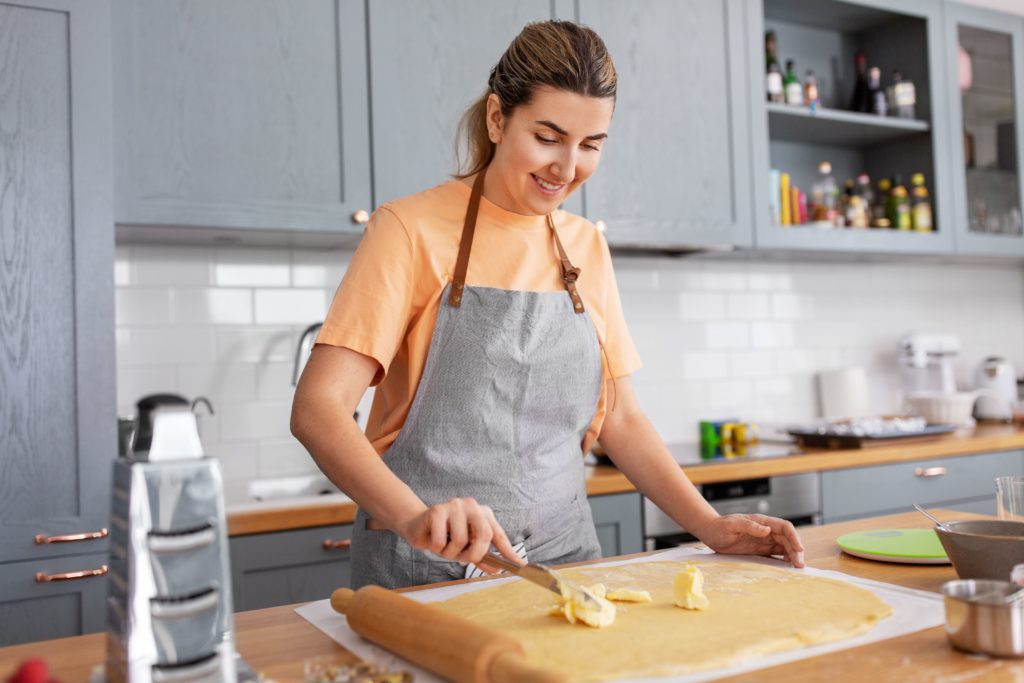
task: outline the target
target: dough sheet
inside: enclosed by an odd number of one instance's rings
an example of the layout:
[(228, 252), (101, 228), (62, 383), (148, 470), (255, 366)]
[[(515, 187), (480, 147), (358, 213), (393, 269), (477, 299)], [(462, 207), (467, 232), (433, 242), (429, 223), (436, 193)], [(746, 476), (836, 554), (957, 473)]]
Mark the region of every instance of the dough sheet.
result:
[[(548, 614), (557, 597), (525, 581), (516, 581), (467, 593), (432, 605), (507, 634), (523, 643), (531, 664), (565, 672), (574, 680), (589, 681), (688, 673), (735, 664), (755, 656), (848, 638), (869, 631), (894, 610), (870, 591), (845, 582), (752, 563), (693, 560), (644, 562), (624, 565), (559, 570), (568, 578), (588, 586), (599, 582), (611, 588), (634, 588), (650, 591), (652, 603), (616, 603), (616, 621), (605, 629), (569, 624), (564, 617)], [(698, 565), (705, 577), (704, 590), (711, 604), (703, 611), (681, 609), (673, 604), (673, 580), (688, 565)]]

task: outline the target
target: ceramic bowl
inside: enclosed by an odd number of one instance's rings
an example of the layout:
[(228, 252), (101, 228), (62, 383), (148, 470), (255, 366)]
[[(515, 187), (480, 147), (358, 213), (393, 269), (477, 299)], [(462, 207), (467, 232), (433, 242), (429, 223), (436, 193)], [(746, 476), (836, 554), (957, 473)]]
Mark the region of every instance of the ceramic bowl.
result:
[(1024, 562), (1024, 522), (1001, 520), (945, 521), (946, 531), (936, 526), (935, 530), (960, 579), (988, 579), (1000, 581), (1008, 581), (1014, 566)]
[(967, 425), (973, 421), (972, 415), (975, 403), (978, 397), (977, 392), (941, 393), (922, 392), (908, 395), (906, 399), (912, 413), (926, 419), (929, 424), (944, 424)]

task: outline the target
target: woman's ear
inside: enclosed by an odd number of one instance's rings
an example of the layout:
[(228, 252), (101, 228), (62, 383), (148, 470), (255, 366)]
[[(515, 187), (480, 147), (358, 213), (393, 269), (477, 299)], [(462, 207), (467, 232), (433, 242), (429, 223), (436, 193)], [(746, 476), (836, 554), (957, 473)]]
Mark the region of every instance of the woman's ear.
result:
[(489, 138), (492, 143), (496, 144), (500, 143), (505, 122), (505, 118), (501, 109), (501, 102), (499, 98), (495, 93), (491, 93), (488, 97), (486, 103), (486, 120)]

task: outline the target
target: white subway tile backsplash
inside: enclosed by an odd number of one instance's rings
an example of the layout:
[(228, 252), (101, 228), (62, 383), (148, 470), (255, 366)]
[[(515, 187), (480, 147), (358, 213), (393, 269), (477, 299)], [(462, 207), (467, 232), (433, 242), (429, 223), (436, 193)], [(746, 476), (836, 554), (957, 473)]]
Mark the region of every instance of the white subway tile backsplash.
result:
[[(977, 363), (988, 354), (1002, 354), (1024, 373), (1024, 270), (1017, 266), (787, 261), (725, 261), (713, 258), (672, 259), (616, 255), (614, 261), (626, 320), (645, 366), (632, 377), (638, 400), (659, 432), (669, 441), (698, 440), (698, 420), (736, 418), (756, 421), (805, 422), (818, 415), (817, 372), (858, 364), (867, 370), (872, 401), (882, 413), (898, 410), (899, 370), (896, 347), (899, 337), (910, 331), (940, 331), (959, 335), (964, 346), (956, 370), (962, 388), (970, 388)], [(200, 417), (203, 442), (223, 463), (226, 491), (241, 501), (252, 478), (309, 474), (317, 466), (290, 434), (291, 374), (296, 346), (304, 326), (322, 318), (351, 257), (351, 252), (329, 250), (118, 246), (115, 256), (119, 412), (132, 413), (136, 400), (145, 394), (168, 391), (209, 397), (217, 415)], [(360, 424), (365, 425), (373, 390), (360, 401)]]
[(172, 292), (166, 288), (150, 288), (118, 288), (115, 293), (115, 319), (125, 325), (136, 326), (157, 325), (168, 326), (171, 322), (171, 306)]
[(291, 255), (291, 286), (305, 288), (317, 287), (333, 290), (337, 288), (345, 272), (350, 261), (351, 252), (338, 250), (294, 250)]
[(727, 378), (729, 374), (728, 354), (719, 352), (704, 352), (700, 353), (688, 353), (683, 355), (683, 362), (685, 377), (696, 380)]
[(135, 246), (131, 248), (132, 267), (132, 284), (141, 286), (158, 285), (187, 286), (205, 286), (212, 283), (213, 258), (209, 249), (192, 247), (150, 246)]
[(728, 322), (708, 322), (705, 327), (705, 342), (708, 349), (740, 349), (749, 348), (751, 343), (751, 329), (749, 323), (734, 321)]
[(216, 360), (221, 363), (244, 362), (262, 364), (270, 362), (286, 362), (293, 359), (299, 335), (292, 327), (277, 325), (273, 326), (216, 327)]
[(727, 315), (731, 319), (753, 320), (771, 318), (771, 300), (768, 294), (762, 293), (735, 293), (727, 295), (726, 304)]
[(724, 294), (708, 292), (684, 292), (679, 295), (678, 302), (678, 309), (683, 320), (697, 320), (720, 319), (725, 317), (726, 307), (726, 299)]
[(247, 325), (253, 323), (253, 298), (251, 290), (245, 289), (213, 288), (178, 288), (173, 290), (174, 322), (184, 324), (238, 324)]
[(321, 289), (256, 289), (255, 294), (255, 319), (257, 324), (265, 325), (282, 324), (307, 325), (324, 320), (330, 300), (325, 290)]
[(214, 283), (220, 287), (244, 286), (257, 287), (288, 287), (291, 283), (291, 273), (290, 256), (286, 250), (279, 250), (247, 248), (216, 249), (216, 258), (214, 266)]

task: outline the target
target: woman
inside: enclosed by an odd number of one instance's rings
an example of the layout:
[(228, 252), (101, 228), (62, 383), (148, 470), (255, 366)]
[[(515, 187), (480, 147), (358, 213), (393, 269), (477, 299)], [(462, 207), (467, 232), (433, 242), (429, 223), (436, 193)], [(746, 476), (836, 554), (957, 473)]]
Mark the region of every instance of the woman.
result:
[[(591, 222), (556, 209), (596, 171), (615, 105), (616, 73), (602, 41), (593, 31), (570, 22), (550, 21), (525, 26), (492, 70), (485, 95), (467, 111), (459, 131), (468, 133), (468, 162), (458, 179), (377, 209), (339, 289), (295, 394), (291, 428), (329, 477), (359, 505), (353, 536), (352, 587), (373, 583), (394, 588), (469, 576), (491, 546), (509, 559), (559, 564), (601, 556), (586, 498), (582, 457), (596, 439), (640, 491), (711, 548), (726, 553), (781, 554), (796, 566), (803, 566), (801, 541), (789, 522), (759, 515), (719, 516), (688, 481), (638, 405), (628, 376), (641, 366), (623, 318), (607, 245)], [(365, 436), (350, 416), (368, 387), (378, 386)]]

